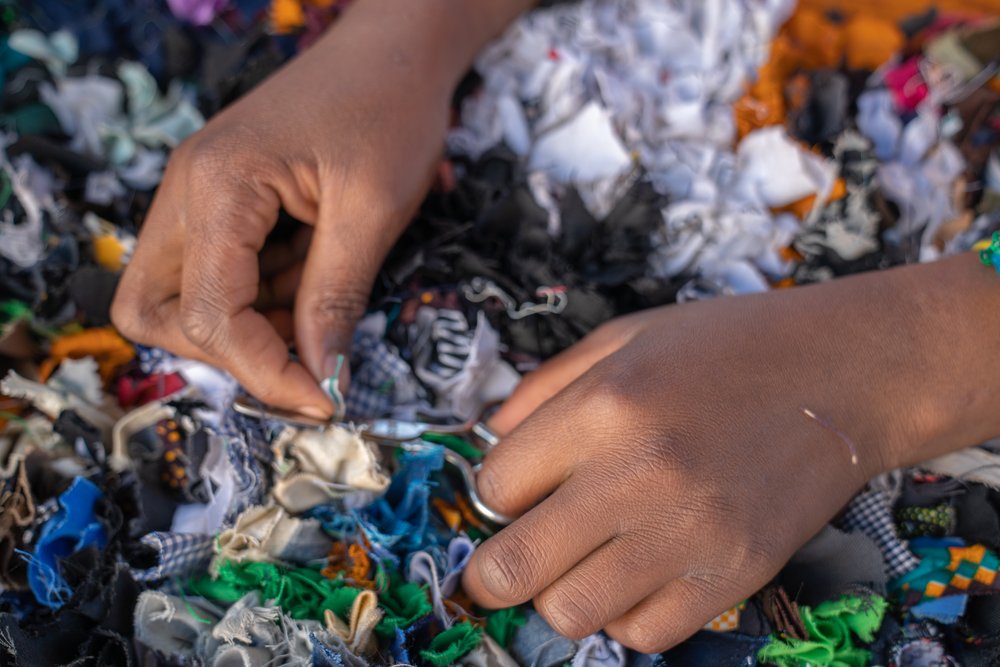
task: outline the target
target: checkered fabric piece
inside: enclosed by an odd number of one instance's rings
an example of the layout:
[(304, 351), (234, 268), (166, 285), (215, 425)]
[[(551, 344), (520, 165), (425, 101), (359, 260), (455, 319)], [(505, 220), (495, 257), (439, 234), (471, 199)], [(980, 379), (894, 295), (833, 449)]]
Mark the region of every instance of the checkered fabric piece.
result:
[(996, 580), (998, 568), (1000, 568), (1000, 559), (983, 545), (975, 545), (971, 547), (960, 548), (954, 547), (949, 549), (952, 561), (947, 568), (953, 573), (948, 585), (961, 590), (968, 590), (974, 581), (990, 588)]
[(873, 540), (882, 551), (885, 562), (886, 574), (891, 580), (915, 569), (920, 561), (910, 550), (907, 543), (898, 536), (892, 517), (892, 501), (884, 491), (870, 491), (856, 496), (849, 505), (841, 520), (841, 527), (848, 532), (861, 532)]
[(356, 335), (353, 342), (352, 357), (359, 362), (356, 369), (352, 374), (351, 385), (346, 398), (347, 415), (355, 418), (380, 417), (389, 414), (393, 407), (396, 383), (405, 380), (411, 376), (412, 372), (408, 364), (404, 361), (381, 340), (369, 335)]
[(704, 626), (704, 630), (719, 632), (731, 632), (737, 630), (739, 626), (741, 611), (746, 608), (746, 601), (739, 605), (721, 614)]
[(921, 566), (898, 583), (903, 600), (911, 605), (951, 595), (978, 594), (988, 591), (995, 591), (999, 586), (997, 573), (1000, 568), (1000, 557), (982, 545), (941, 547), (941, 546), (918, 547), (916, 551), (922, 557)]
[(346, 399), (346, 413), (349, 418), (359, 419), (395, 416), (396, 411), (407, 406), (415, 408), (426, 402), (426, 391), (421, 387), (408, 363), (404, 361), (393, 347), (377, 337), (359, 331), (354, 338), (352, 350), (352, 369), (351, 383)]
[(135, 345), (136, 355), (139, 366), (143, 373), (149, 375), (158, 372), (167, 363), (173, 361), (176, 357), (162, 349), (154, 347), (149, 347), (141, 345)]
[(191, 534), (160, 532), (152, 532), (141, 538), (140, 542), (155, 549), (158, 554), (158, 565), (152, 568), (132, 571), (133, 577), (138, 581), (154, 581), (171, 577), (204, 572), (214, 555), (214, 536), (206, 534)]

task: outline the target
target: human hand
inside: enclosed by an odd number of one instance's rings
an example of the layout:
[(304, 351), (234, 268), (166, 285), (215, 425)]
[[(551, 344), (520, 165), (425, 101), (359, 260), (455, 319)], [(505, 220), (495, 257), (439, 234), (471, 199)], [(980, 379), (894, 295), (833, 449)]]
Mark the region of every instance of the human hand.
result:
[[(523, 7), (523, 0), (507, 0), (470, 18), (481, 3), (434, 0), (413, 4), (372, 0), (359, 0), (323, 39), (258, 88), (222, 112), (174, 152), (142, 230), (136, 252), (123, 277), (111, 313), (116, 326), (130, 339), (224, 367), (262, 401), (325, 418), (332, 407), (316, 382), (333, 374), (338, 353), (349, 353), (354, 326), (364, 310), (377, 268), (423, 198), (442, 152), (452, 90), (480, 45)], [(261, 252), (281, 208), (313, 228), (292, 246)], [(286, 339), (294, 335), (301, 364), (290, 361)]]
[(464, 576), (465, 589), (484, 607), (510, 606), (531, 600), (556, 631), (577, 639), (601, 629), (625, 645), (648, 654), (668, 649), (765, 585), (797, 549), (822, 528), (872, 475), (983, 440), (999, 425), (987, 395), (968, 391), (970, 386), (992, 387), (987, 371), (981, 371), (982, 318), (974, 304), (955, 295), (988, 288), (995, 299), (1000, 285), (968, 256), (935, 265), (852, 278), (824, 285), (659, 309), (612, 322), (528, 377), (492, 423), (501, 432), (511, 431), (487, 457), (477, 482), (484, 501), (499, 512), (522, 517), (478, 548)]

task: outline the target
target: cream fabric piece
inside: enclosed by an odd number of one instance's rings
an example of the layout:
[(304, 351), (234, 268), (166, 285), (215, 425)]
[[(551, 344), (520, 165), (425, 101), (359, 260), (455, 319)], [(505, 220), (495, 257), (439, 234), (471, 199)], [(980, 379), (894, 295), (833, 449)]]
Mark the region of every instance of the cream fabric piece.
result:
[(308, 429), (300, 430), (288, 429), (279, 436), (272, 448), (275, 457), (274, 466), (278, 475), (273, 494), (278, 503), (292, 514), (298, 514), (356, 491), (383, 493), (388, 487), (390, 480), (380, 469), (377, 453), (358, 433), (338, 426), (321, 430)]
[(328, 630), (341, 638), (353, 653), (363, 656), (369, 656), (377, 650), (377, 646), (374, 635), (374, 629), (381, 620), (384, 614), (378, 607), (378, 598), (374, 592), (366, 590), (361, 592), (355, 600), (350, 611), (349, 624), (345, 622), (334, 614), (332, 610), (327, 609), (324, 614), (325, 623)]
[(216, 576), (222, 563), (226, 561), (241, 562), (245, 561), (303, 565), (325, 558), (334, 542), (323, 531), (319, 522), (312, 519), (300, 519), (289, 516), (283, 508), (276, 506), (255, 506), (244, 511), (237, 519), (234, 526), (223, 531), (218, 537), (218, 552), (211, 565), (210, 571)]

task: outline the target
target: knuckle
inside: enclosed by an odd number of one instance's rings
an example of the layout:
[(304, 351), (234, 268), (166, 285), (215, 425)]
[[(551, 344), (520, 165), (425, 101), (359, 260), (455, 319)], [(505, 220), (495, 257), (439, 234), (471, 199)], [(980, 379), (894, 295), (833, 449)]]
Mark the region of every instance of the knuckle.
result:
[(193, 144), (184, 155), (184, 166), (191, 180), (195, 182), (202, 182), (206, 178), (213, 178), (219, 175), (222, 165), (230, 161), (232, 157), (231, 153), (223, 148), (216, 140), (202, 140)]
[(682, 580), (688, 585), (687, 600), (692, 606), (697, 602), (720, 599), (726, 590), (732, 590), (739, 587), (740, 581), (740, 574), (719, 568), (715, 568), (710, 571), (688, 573)]
[(209, 300), (199, 297), (187, 295), (183, 298), (179, 315), (179, 324), (182, 331), (191, 343), (203, 350), (217, 353), (225, 349), (226, 331), (222, 321), (222, 315), (214, 305)]
[[(491, 595), (506, 603), (518, 604), (530, 598), (533, 583), (537, 578), (537, 562), (527, 555), (527, 546), (520, 537), (512, 536), (499, 536), (483, 546), (481, 556), (481, 578), (483, 585)], [(500, 543), (495, 542), (502, 538), (506, 538)]]
[(535, 599), (535, 605), (539, 612), (559, 634), (572, 639), (581, 639), (600, 629), (599, 603), (595, 598), (593, 586), (588, 588), (566, 580), (556, 590), (548, 591)]
[(768, 572), (775, 568), (775, 562), (784, 562), (775, 556), (781, 552), (777, 537), (772, 531), (745, 531), (740, 539), (731, 546), (732, 560), (730, 568), (737, 572), (756, 573)]
[(345, 324), (353, 324), (363, 315), (368, 303), (368, 294), (366, 290), (348, 287), (339, 284), (320, 287), (312, 290), (308, 307), (310, 314), (314, 321), (321, 325), (334, 326)]
[(604, 373), (596, 384), (590, 388), (587, 404), (588, 409), (596, 419), (604, 420), (604, 423), (617, 424), (626, 419), (628, 414), (633, 411), (636, 402), (631, 389), (624, 379), (625, 373)]

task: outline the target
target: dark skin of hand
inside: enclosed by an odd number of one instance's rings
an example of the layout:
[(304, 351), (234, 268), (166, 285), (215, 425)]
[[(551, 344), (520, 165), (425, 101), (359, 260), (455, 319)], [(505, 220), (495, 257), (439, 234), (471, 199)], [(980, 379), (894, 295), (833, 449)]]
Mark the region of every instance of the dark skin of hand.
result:
[[(486, 607), (510, 606), (530, 600), (556, 630), (576, 639), (603, 628), (615, 639), (641, 652), (665, 651), (759, 588), (875, 474), (1000, 436), (1000, 413), (991, 401), (1000, 386), (996, 341), (1000, 318), (1000, 278), (967, 255), (932, 264), (845, 279), (819, 286), (658, 309), (610, 322), (526, 378), (492, 423), (506, 438), (487, 458), (478, 482), (484, 499), (497, 510), (521, 518), (478, 548), (462, 580), (471, 597)], [(441, 156), (451, 91), (480, 47), (530, 4), (521, 0), (357, 0), (338, 25), (313, 48), (220, 115), (174, 152), (114, 304), (113, 321), (130, 338), (223, 367), (267, 403), (328, 417), (333, 409), (316, 382), (330, 374), (337, 353), (346, 352), (375, 273), (424, 195)], [(280, 206), (313, 228), (287, 247), (263, 248)], [(303, 364), (289, 361), (287, 339), (294, 339)], [(851, 444), (805, 413), (806, 409), (846, 435)]]

